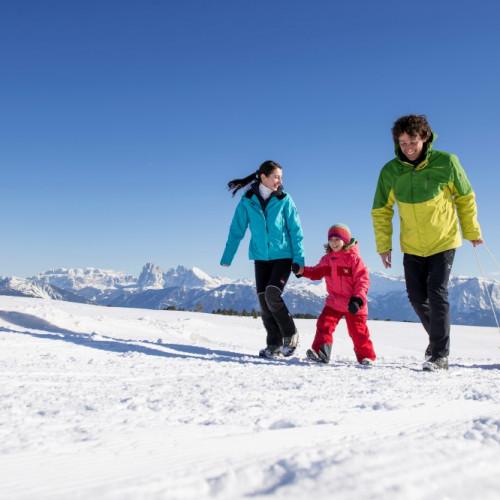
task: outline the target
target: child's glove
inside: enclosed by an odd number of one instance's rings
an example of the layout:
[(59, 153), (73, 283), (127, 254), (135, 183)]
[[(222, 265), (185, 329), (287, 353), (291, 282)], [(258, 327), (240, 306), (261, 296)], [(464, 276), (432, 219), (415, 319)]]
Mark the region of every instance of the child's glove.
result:
[(292, 266), (292, 271), (295, 275), (298, 278), (302, 277), (302, 274), (298, 274), (300, 270), (300, 265), (296, 263), (293, 263)]
[(350, 314), (356, 314), (359, 310), (359, 308), (363, 306), (364, 302), (361, 298), (357, 297), (351, 297), (348, 306), (348, 310)]

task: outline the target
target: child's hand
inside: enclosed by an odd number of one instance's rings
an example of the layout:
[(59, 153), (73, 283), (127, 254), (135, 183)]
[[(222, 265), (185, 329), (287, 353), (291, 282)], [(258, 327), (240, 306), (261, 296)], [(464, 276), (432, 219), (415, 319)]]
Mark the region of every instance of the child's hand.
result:
[(363, 306), (364, 302), (361, 298), (357, 297), (351, 297), (348, 306), (348, 310), (350, 314), (356, 314), (359, 310), (359, 308)]
[(302, 276), (304, 269), (304, 267), (296, 263), (293, 263), (292, 266), (292, 272), (297, 276), (295, 277), (299, 278)]

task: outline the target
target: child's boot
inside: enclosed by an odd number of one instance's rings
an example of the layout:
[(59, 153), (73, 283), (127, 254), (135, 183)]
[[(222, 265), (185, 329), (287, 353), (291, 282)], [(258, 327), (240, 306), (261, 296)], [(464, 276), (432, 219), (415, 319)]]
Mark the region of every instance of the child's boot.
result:
[(320, 347), (319, 351), (315, 351), (314, 349), (308, 349), (306, 353), (307, 357), (315, 362), (327, 364), (329, 363), (332, 349), (332, 344), (325, 344)]

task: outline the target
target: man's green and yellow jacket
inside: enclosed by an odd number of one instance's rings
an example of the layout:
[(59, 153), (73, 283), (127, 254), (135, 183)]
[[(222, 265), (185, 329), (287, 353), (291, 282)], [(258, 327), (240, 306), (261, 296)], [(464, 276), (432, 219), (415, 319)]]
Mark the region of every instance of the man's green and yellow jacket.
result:
[(400, 220), (400, 238), (401, 250), (405, 253), (420, 256), (428, 256), (451, 249), (459, 247), (461, 242), (458, 220), (464, 239), (475, 240), (481, 238), (481, 233), (477, 218), (477, 210), (474, 192), (456, 155), (433, 150), (433, 143), (437, 136), (433, 134), (432, 140), (427, 144), (426, 158), (416, 166), (401, 160), (399, 145), (396, 145), (396, 157), (385, 165), (380, 173), (371, 214), (373, 219), (377, 252), (382, 253), (392, 249), (392, 237), (393, 229), (392, 220), (394, 213), (393, 207), (397, 203)]

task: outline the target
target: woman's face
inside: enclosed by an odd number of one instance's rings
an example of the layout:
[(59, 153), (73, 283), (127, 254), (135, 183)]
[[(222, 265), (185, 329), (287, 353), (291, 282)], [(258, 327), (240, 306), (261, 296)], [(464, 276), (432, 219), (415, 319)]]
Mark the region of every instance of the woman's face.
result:
[(262, 184), (268, 188), (274, 191), (278, 189), (282, 182), (282, 170), (279, 168), (275, 168), (267, 177), (265, 174), (261, 174), (260, 177)]
[(403, 134), (399, 136), (399, 145), (403, 153), (409, 160), (413, 161), (419, 158), (424, 146), (425, 140), (420, 137), (420, 135), (410, 137), (407, 133), (403, 133)]

